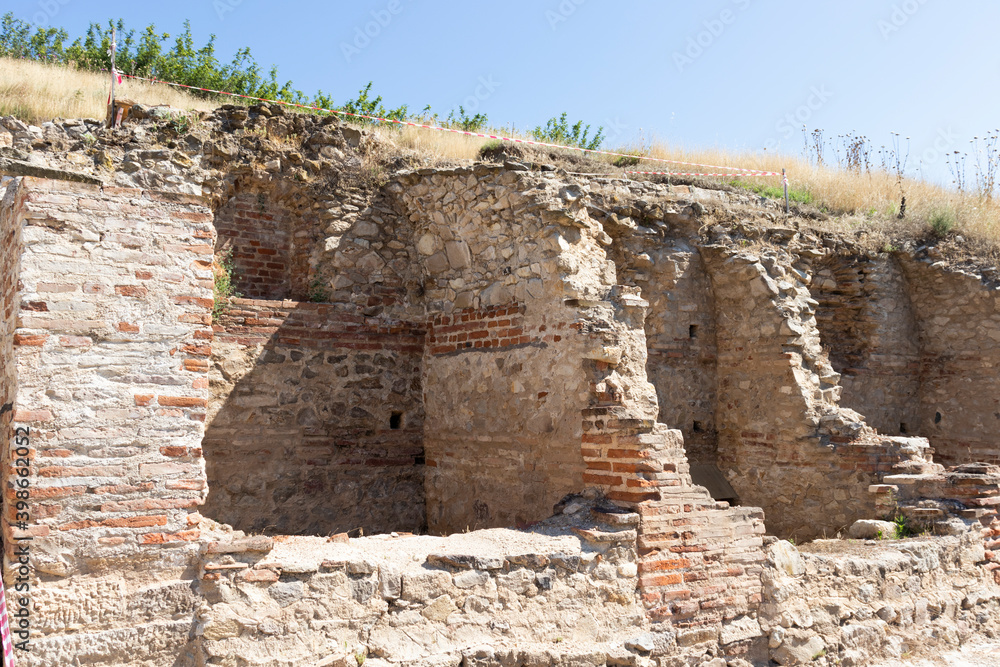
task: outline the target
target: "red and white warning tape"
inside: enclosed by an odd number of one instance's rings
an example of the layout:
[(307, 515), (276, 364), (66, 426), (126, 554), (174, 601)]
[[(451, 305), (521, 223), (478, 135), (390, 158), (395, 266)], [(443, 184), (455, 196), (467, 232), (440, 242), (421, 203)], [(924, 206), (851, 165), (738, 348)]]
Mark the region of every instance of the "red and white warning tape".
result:
[(627, 171), (611, 173), (581, 172), (565, 172), (571, 175), (616, 178), (620, 178), (622, 174), (660, 175), (677, 176), (709, 176), (732, 177), (743, 177), (764, 175), (759, 173), (704, 173), (680, 172), (644, 171)]
[(3, 583), (0, 580), (0, 645), (2, 645), (3, 667), (15, 667), (15, 661), (6, 600)]
[(217, 94), (305, 109), (424, 129), (446, 132), (494, 140), (578, 151), (582, 152), (689, 166), (695, 166), (740, 172), (736, 174), (705, 174), (658, 172), (624, 172), (635, 174), (645, 174), (719, 176), (735, 175), (740, 176), (781, 176), (781, 172), (765, 171), (688, 162), (659, 158), (632, 155), (616, 152), (562, 145), (544, 142), (500, 136), (385, 118), (375, 116), (263, 98), (194, 86), (132, 75), (121, 74), (126, 78), (167, 85)]

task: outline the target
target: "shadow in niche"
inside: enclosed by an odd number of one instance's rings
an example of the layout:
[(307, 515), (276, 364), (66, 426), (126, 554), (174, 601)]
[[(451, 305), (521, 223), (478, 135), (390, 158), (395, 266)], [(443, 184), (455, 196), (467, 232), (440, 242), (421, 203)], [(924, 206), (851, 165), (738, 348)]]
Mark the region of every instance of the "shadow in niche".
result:
[(818, 302), (816, 309), (817, 328), (833, 369), (840, 375), (839, 384), (842, 389), (840, 404), (864, 415), (867, 424), (883, 434), (908, 436), (927, 435), (921, 428), (921, 356), (918, 338), (918, 324), (905, 279), (897, 261), (891, 257), (872, 258), (832, 255), (814, 263), (815, 276), (810, 287), (811, 296)]
[(717, 330), (715, 318), (715, 302), (710, 280), (700, 253), (683, 245), (649, 249), (655, 260), (645, 272), (647, 282), (642, 287), (650, 303), (645, 325), (647, 345), (647, 375), (656, 390), (659, 407), (658, 420), (681, 431), (693, 483), (706, 488), (715, 500), (738, 504), (738, 497), (718, 466), (718, 435), (716, 423), (717, 385)]
[(209, 488), (204, 514), (242, 530), (268, 534), (321, 535), (360, 530), (367, 534), (397, 531), (423, 532), (426, 528), (424, 492), (423, 408), (421, 369), (425, 331), (420, 324), (378, 321), (334, 304), (235, 299), (218, 320), (212, 350), (211, 404), (203, 445)]

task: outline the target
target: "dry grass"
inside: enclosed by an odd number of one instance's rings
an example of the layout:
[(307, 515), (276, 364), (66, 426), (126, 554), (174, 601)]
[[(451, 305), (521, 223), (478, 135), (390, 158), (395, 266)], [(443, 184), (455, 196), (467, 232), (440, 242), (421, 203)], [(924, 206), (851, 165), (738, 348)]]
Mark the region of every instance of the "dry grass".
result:
[[(842, 224), (883, 232), (903, 229), (918, 234), (925, 233), (929, 219), (944, 212), (956, 222), (954, 230), (974, 239), (995, 245), (1000, 238), (1000, 201), (985, 201), (973, 195), (962, 196), (937, 185), (913, 179), (903, 179), (902, 190), (893, 175), (882, 173), (860, 174), (816, 166), (796, 157), (716, 149), (688, 150), (657, 143), (643, 147), (621, 146), (612, 150), (688, 162), (773, 171), (787, 168), (792, 191), (830, 214), (849, 216)], [(0, 59), (0, 115), (13, 115), (36, 124), (55, 117), (74, 118), (103, 118), (108, 92), (108, 76), (31, 62)], [(446, 132), (378, 126), (374, 131), (401, 148), (415, 151), (435, 162), (475, 160), (487, 140)], [(166, 104), (176, 108), (206, 110), (218, 105), (168, 86), (126, 80), (121, 95), (145, 104)], [(628, 169), (656, 171), (719, 171), (710, 169), (645, 161)], [(780, 176), (739, 179), (770, 196), (781, 187)], [(600, 156), (580, 170), (622, 175), (623, 170), (612, 166), (613, 157)], [(906, 195), (906, 220), (897, 220), (902, 193)], [(580, 165), (579, 153), (566, 151), (567, 157)], [(711, 182), (731, 183), (735, 178), (707, 178)], [(530, 137), (504, 129), (504, 136)]]
[[(27, 122), (36, 124), (57, 118), (104, 118), (106, 114), (110, 75), (80, 71), (31, 61), (13, 60), (0, 58), (0, 116), (13, 115)], [(218, 106), (210, 101), (194, 97), (172, 87), (125, 80), (119, 95), (147, 105), (165, 104), (182, 109), (208, 110)]]
[(459, 134), (428, 130), (411, 127), (396, 128), (387, 126), (380, 126), (375, 128), (375, 132), (382, 138), (390, 141), (401, 148), (414, 150), (424, 154), (447, 160), (473, 160), (478, 158), (479, 152), (486, 140)]
[[(690, 151), (674, 150), (662, 145), (653, 145), (649, 152), (651, 156), (684, 161), (780, 172), (784, 167), (787, 171), (792, 193), (806, 195), (810, 203), (833, 214), (853, 216), (852, 224), (876, 230), (906, 229), (922, 234), (932, 218), (942, 216), (955, 220), (954, 230), (975, 239), (994, 243), (1000, 239), (1000, 201), (984, 199), (976, 195), (963, 195), (932, 183), (910, 178), (898, 182), (895, 175), (883, 172), (857, 173), (826, 167), (819, 167), (796, 157), (747, 152), (738, 153), (715, 150)], [(758, 177), (738, 179), (759, 188), (781, 189), (781, 177)], [(903, 220), (897, 219), (903, 195), (906, 199), (906, 214)], [(658, 167), (632, 167), (638, 169), (685, 171), (689, 169), (664, 168)], [(657, 164), (644, 161), (643, 165)], [(730, 182), (735, 179), (717, 179)]]
[[(882, 172), (856, 173), (811, 164), (798, 157), (716, 149), (684, 150), (659, 143), (639, 149), (633, 146), (613, 147), (608, 150), (686, 162), (776, 172), (787, 170), (793, 201), (796, 197), (832, 214), (850, 217), (849, 224), (854, 228), (896, 235), (901, 231), (917, 235), (925, 234), (930, 220), (938, 214), (955, 220), (954, 230), (976, 240), (995, 244), (1000, 238), (1000, 201), (986, 201), (974, 195), (962, 195), (935, 184), (910, 178), (898, 182), (894, 175)], [(440, 159), (463, 160), (476, 159), (481, 148), (492, 142), (468, 136), (409, 128), (400, 129), (385, 127), (375, 131), (402, 148), (412, 149)], [(737, 180), (771, 197), (781, 190), (781, 177), (708, 177), (704, 181), (731, 184)], [(717, 172), (722, 170), (643, 160), (639, 165), (626, 168), (634, 171)], [(595, 156), (591, 166), (582, 170), (624, 176), (624, 169), (613, 167), (611, 156)], [(897, 217), (904, 194), (906, 198), (906, 216), (901, 220)], [(505, 133), (508, 137), (531, 138), (526, 135)], [(567, 151), (567, 157), (573, 158), (582, 154)]]

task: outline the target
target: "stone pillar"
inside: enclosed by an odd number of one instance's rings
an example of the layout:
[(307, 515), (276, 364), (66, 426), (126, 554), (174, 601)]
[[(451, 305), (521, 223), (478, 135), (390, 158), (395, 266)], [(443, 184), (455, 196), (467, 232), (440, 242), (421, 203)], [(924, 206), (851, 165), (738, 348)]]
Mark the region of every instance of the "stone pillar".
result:
[[(30, 576), (34, 659), (53, 658), (60, 651), (76, 652), (97, 633), (105, 633), (105, 653), (118, 641), (134, 644), (136, 661), (158, 650), (177, 651), (186, 644), (194, 603), (190, 588), (178, 581), (198, 548), (200, 507), (207, 489), (201, 447), (208, 387), (207, 373), (211, 339), (213, 227), (211, 214), (196, 197), (24, 178), (17, 190), (14, 225), (22, 227), (21, 290), (15, 353), (18, 379), (13, 425), (29, 430), (31, 462), (27, 477), (30, 496), (17, 522), (13, 509), (12, 469), (6, 470), (4, 538), (30, 538)], [(154, 623), (141, 611), (160, 605), (162, 613)], [(59, 636), (69, 631), (77, 638), (67, 645)], [(52, 645), (42, 635), (58, 637)]]

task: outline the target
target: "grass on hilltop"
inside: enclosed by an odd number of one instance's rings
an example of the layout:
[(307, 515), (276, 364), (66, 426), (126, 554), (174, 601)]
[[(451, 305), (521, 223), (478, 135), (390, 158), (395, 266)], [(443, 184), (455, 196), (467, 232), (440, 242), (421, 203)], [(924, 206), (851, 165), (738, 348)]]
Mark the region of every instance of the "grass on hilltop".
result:
[[(859, 172), (818, 165), (804, 158), (745, 151), (737, 152), (720, 149), (687, 150), (661, 143), (647, 142), (642, 145), (608, 148), (618, 152), (697, 163), (770, 171), (788, 170), (791, 200), (812, 205), (825, 212), (846, 217), (836, 222), (838, 227), (887, 233), (908, 232), (912, 235), (953, 236), (958, 233), (995, 248), (1000, 239), (1000, 202), (994, 198), (952, 191), (938, 185), (877, 170)], [(14, 115), (34, 125), (55, 118), (104, 118), (108, 92), (109, 76), (22, 60), (0, 59), (0, 115)], [(373, 130), (399, 147), (413, 150), (439, 160), (476, 160), (488, 140), (451, 133), (375, 125)], [(208, 100), (165, 85), (126, 81), (119, 95), (147, 105), (163, 104), (186, 110), (208, 110), (233, 99)], [(782, 199), (781, 177), (722, 177), (706, 181), (745, 189), (767, 198)], [(621, 175), (624, 171), (613, 163), (628, 165), (633, 161), (597, 155), (585, 171)], [(656, 171), (691, 171), (699, 168), (644, 161), (630, 169)], [(530, 139), (532, 133), (505, 128), (485, 132)], [(906, 217), (902, 220), (897, 219), (903, 193), (906, 198)]]
[[(110, 75), (70, 69), (27, 60), (15, 60), (0, 58), (0, 116), (13, 115), (26, 122), (37, 124), (57, 118), (89, 118), (102, 119), (106, 117)], [(219, 105), (209, 100), (193, 96), (173, 87), (130, 80), (126, 80), (119, 90), (119, 96), (150, 105), (167, 105), (186, 110), (209, 110)]]

